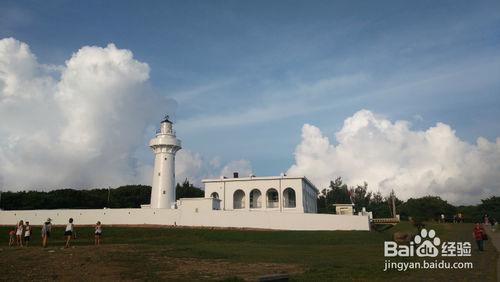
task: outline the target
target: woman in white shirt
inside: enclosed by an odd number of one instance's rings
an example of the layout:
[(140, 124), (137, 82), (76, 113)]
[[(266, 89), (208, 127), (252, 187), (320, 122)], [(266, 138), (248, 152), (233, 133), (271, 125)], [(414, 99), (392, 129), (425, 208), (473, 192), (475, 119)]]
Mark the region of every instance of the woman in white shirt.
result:
[(67, 248), (71, 245), (69, 244), (71, 239), (71, 238), (73, 235), (74, 231), (73, 218), (70, 218), (65, 230), (64, 235), (65, 237), (66, 235), (66, 241), (65, 248)]
[(24, 225), (23, 220), (20, 220), (20, 221), (17, 226), (16, 235), (17, 245), (23, 247), (22, 237), (23, 233)]
[(46, 245), (47, 247), (48, 239), (50, 236), (52, 224), (51, 223), (51, 218), (47, 218), (46, 222), (42, 225), (41, 235), (42, 237), (42, 245), (45, 249)]

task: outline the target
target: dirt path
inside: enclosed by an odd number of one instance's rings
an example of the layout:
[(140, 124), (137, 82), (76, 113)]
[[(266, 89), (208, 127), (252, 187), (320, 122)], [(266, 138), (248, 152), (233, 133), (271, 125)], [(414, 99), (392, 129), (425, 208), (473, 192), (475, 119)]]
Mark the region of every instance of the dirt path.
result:
[[(491, 242), (495, 247), (499, 257), (500, 255), (500, 230), (496, 230), (496, 232), (493, 232), (491, 228), (491, 226), (485, 226), (485, 230), (488, 235), (489, 239)], [(497, 281), (500, 282), (500, 259), (498, 259), (497, 262)], [(499, 228), (498, 226), (497, 224), (497, 228)]]
[(20, 248), (16, 247), (0, 249), (0, 281), (6, 280), (27, 281), (120, 281), (136, 281), (147, 280), (160, 281), (172, 279), (178, 281), (207, 280), (218, 280), (235, 276), (250, 281), (255, 281), (259, 275), (281, 273), (296, 274), (305, 271), (302, 267), (295, 264), (273, 263), (252, 263), (234, 262), (222, 259), (207, 259), (188, 257), (176, 257), (168, 256), (170, 248), (139, 246), (124, 244), (114, 244), (116, 245), (88, 246), (79, 246), (66, 249), (62, 248), (51, 248), (43, 249), (39, 247)]
[(0, 263), (2, 266), (2, 280), (34, 281), (32, 280), (45, 281), (111, 281), (124, 280), (120, 274), (127, 269), (111, 261), (104, 261), (103, 257), (111, 250), (109, 246), (97, 249), (92, 246), (87, 246), (67, 249), (52, 247), (44, 249), (35, 246), (27, 248), (5, 248), (1, 250)]

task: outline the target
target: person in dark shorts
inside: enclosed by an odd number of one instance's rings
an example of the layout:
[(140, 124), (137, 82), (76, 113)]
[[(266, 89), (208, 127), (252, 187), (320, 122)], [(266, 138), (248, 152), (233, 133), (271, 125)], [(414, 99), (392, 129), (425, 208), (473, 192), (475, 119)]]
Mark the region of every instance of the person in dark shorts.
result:
[(42, 240), (42, 247), (46, 248), (48, 241), (48, 239), (50, 236), (52, 226), (50, 218), (47, 218), (46, 222), (43, 224), (41, 232)]
[(95, 245), (100, 245), (100, 241), (102, 234), (102, 226), (100, 221), (98, 221), (95, 226)]
[(66, 241), (65, 248), (67, 248), (70, 246), (70, 242), (72, 235), (73, 237), (74, 231), (73, 218), (70, 218), (65, 230), (64, 235), (66, 237)]
[(25, 225), (24, 238), (25, 246), (28, 247), (31, 235), (31, 230), (32, 230), (30, 225), (28, 220), (27, 222), (26, 220)]

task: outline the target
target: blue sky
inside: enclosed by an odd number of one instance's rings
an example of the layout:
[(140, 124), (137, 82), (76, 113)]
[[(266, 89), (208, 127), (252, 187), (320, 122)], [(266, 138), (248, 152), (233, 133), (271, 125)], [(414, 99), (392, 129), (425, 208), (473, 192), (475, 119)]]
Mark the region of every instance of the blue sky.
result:
[(218, 156), (224, 161), (248, 159), (257, 175), (274, 175), (287, 170), (294, 162), (294, 150), (301, 141), (301, 129), (305, 122), (316, 126), (335, 143), (334, 135), (342, 126), (345, 119), (364, 108), (392, 120), (410, 120), (413, 130), (423, 130), (440, 122), (450, 125), (463, 140), (473, 143), (480, 135), (493, 142), (500, 134), (500, 1), (146, 1), (0, 1), (0, 38), (13, 37), (28, 44), (40, 63), (60, 65), (82, 46), (90, 45), (105, 46), (110, 43), (133, 52), (134, 58), (150, 65), (150, 84), (154, 91), (178, 101), (175, 116), (177, 132), (185, 147), (208, 158)]

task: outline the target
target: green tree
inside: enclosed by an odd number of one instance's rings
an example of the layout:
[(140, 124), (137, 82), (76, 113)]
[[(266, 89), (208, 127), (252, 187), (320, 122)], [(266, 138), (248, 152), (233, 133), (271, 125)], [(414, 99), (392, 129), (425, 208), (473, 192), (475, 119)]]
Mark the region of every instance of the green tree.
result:
[(182, 185), (178, 183), (176, 187), (176, 200), (180, 199), (181, 198), (187, 198), (204, 197), (204, 191), (190, 183), (186, 178)]
[[(53, 190), (48, 192), (36, 191), (4, 192), (1, 197), (0, 206), (2, 209), (9, 210), (43, 209), (58, 209), (65, 208), (69, 209), (86, 208), (100, 209), (105, 207), (116, 208), (138, 208), (142, 204), (146, 204), (150, 202), (151, 187), (142, 185), (129, 185), (111, 189), (99, 189), (83, 190), (65, 189)], [(108, 202), (108, 192), (110, 197)]]
[(358, 184), (355, 188), (353, 187), (349, 189), (349, 193), (351, 196), (352, 201), (354, 205), (355, 210), (359, 212), (360, 211), (361, 211), (363, 207), (367, 208), (369, 207), (372, 196), (372, 192), (368, 192), (367, 189), (368, 189), (368, 185), (365, 181), (363, 186), (359, 185)]
[[(111, 189), (110, 194), (110, 201), (108, 207), (113, 208), (139, 208), (143, 204), (149, 204), (151, 195), (151, 187), (143, 185), (125, 185), (127, 186), (122, 186), (115, 189)], [(105, 195), (107, 196), (107, 192)]]
[(367, 209), (373, 213), (373, 217), (376, 218), (388, 218), (392, 216), (391, 213), (389, 205), (390, 203), (386, 200), (389, 198), (384, 198), (381, 193), (382, 192), (375, 192), (377, 193), (373, 193), (372, 199), (371, 199)]
[(450, 204), (446, 201), (437, 196), (426, 196), (421, 198), (411, 198), (402, 206), (401, 215), (406, 218), (411, 217), (418, 221), (422, 221), (426, 220), (435, 219), (435, 220), (439, 219), (440, 215), (443, 214), (448, 217), (452, 216), (456, 214), (456, 207)]
[(339, 177), (334, 180), (336, 181), (331, 181), (328, 189), (323, 189), (320, 194), (317, 201), (318, 205), (318, 213), (335, 213), (335, 208), (334, 204), (346, 204), (351, 203), (351, 199), (349, 193), (347, 185), (342, 182), (342, 178)]
[[(480, 201), (483, 202), (478, 206), (478, 210), (481, 214), (481, 219), (484, 214), (487, 214), (490, 220), (493, 219), (496, 221), (500, 220), (500, 197), (494, 196), (496, 197), (491, 197)], [(478, 218), (475, 218), (475, 221), (478, 221)]]

